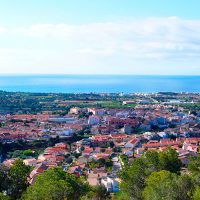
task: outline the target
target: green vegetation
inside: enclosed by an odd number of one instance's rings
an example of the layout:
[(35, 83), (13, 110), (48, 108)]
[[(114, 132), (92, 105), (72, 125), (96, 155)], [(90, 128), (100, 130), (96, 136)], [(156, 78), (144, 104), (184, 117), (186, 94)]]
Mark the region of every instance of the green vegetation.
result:
[(114, 147), (113, 150), (113, 152), (118, 153), (122, 152), (122, 148), (120, 147)]
[(110, 199), (110, 195), (103, 186), (99, 186), (93, 187), (89, 186), (89, 185), (84, 178), (78, 178), (73, 175), (70, 174), (65, 172), (60, 168), (56, 168), (45, 171), (42, 175), (41, 175), (37, 177), (35, 183), (31, 186), (28, 187), (26, 191), (22, 196), (21, 200), (66, 200), (64, 199), (72, 200), (76, 199), (77, 200), (81, 199), (84, 200), (94, 199), (95, 200), (103, 200)]
[(136, 104), (124, 105), (123, 106), (122, 101), (103, 101), (101, 102), (96, 102), (94, 105), (96, 104), (97, 107), (102, 108), (112, 108), (116, 109), (125, 108), (133, 108), (137, 105)]
[(28, 187), (27, 191), (25, 193), (22, 198), (24, 200), (45, 200), (50, 199), (54, 200), (61, 199), (68, 199), (70, 200), (79, 199), (91, 190), (88, 184), (84, 180), (80, 178), (76, 178), (76, 177), (65, 172), (60, 168), (55, 168), (46, 171), (41, 175), (37, 177), (35, 182), (34, 185)]
[(86, 194), (86, 195), (81, 198), (81, 200), (110, 200), (111, 198), (111, 194), (108, 192), (107, 191), (105, 187), (101, 185), (97, 185), (99, 186), (91, 187), (91, 191)]
[(15, 200), (20, 198), (23, 192), (25, 192), (27, 187), (28, 187), (27, 176), (29, 175), (31, 168), (27, 166), (22, 162), (24, 161), (17, 159), (14, 163), (9, 169), (6, 167), (1, 165), (0, 168), (0, 191), (1, 193), (6, 192), (8, 196), (9, 196), (11, 200)]
[(6, 196), (2, 193), (0, 193), (0, 200), (8, 200), (11, 199), (7, 196)]
[(38, 156), (41, 152), (41, 150), (38, 150), (34, 151), (30, 149), (26, 149), (28, 150), (17, 150), (13, 152), (8, 152), (8, 157), (13, 158), (20, 158), (22, 159), (31, 158), (29, 157), (33, 158), (37, 158)]
[(175, 199), (186, 200), (190, 199), (190, 193), (192, 186), (191, 179), (187, 176), (178, 176), (177, 174), (162, 170), (164, 171), (154, 172), (145, 180), (145, 187), (143, 193), (142, 191), (142, 196), (144, 200), (159, 200), (163, 197), (167, 200), (171, 200)]
[[(0, 142), (0, 155), (2, 155), (4, 159), (9, 158), (20, 157), (18, 158), (24, 159), (28, 157), (27, 153), (30, 151), (34, 152), (30, 157), (34, 157), (35, 158), (46, 148), (50, 146), (54, 146), (57, 143), (62, 142), (66, 142), (70, 147), (72, 143), (80, 140), (86, 138), (90, 137), (90, 135), (75, 135), (75, 136), (70, 138), (64, 139), (60, 139), (59, 137), (53, 138), (51, 138), (47, 140), (37, 140), (29, 142), (26, 142), (22, 140), (18, 140), (14, 142), (10, 143), (4, 143)], [(28, 150), (28, 152), (25, 151), (26, 150)], [(25, 154), (24, 155), (24, 150), (25, 152)]]
[(110, 170), (111, 167), (112, 169), (113, 164), (111, 159), (107, 159), (107, 160), (103, 158), (99, 158), (101, 159), (95, 160), (93, 158), (93, 160), (89, 162), (89, 166), (92, 170), (94, 168), (107, 167), (105, 168)]
[[(3, 158), (11, 158), (18, 157), (24, 159), (30, 156), (31, 157), (35, 157), (35, 158), (42, 152), (44, 148), (48, 147), (48, 141), (37, 140), (30, 142), (25, 142), (22, 140), (17, 140), (17, 141), (10, 143), (1, 143), (0, 141), (0, 154), (2, 154)], [(32, 154), (29, 154), (30, 153)]]
[(128, 164), (128, 156), (124, 154), (121, 154), (119, 157), (119, 159), (123, 167), (124, 165), (127, 166)]
[(20, 113), (27, 113), (34, 114), (45, 111), (50, 111), (54, 114), (58, 114), (63, 115), (67, 114), (70, 108), (76, 106), (83, 108), (89, 107), (104, 108), (134, 108), (136, 105), (122, 105), (122, 100), (133, 100), (134, 97), (130, 97), (126, 96), (121, 97), (117, 94), (112, 94), (104, 96), (97, 94), (89, 93), (91, 94), (81, 94), (65, 93), (67, 94), (61, 93), (56, 94), (54, 93), (36, 93), (14, 92), (8, 92), (0, 91), (0, 113), (7, 113), (11, 114)]
[(196, 157), (190, 157), (190, 161), (188, 165), (188, 169), (193, 172), (196, 173), (200, 173), (200, 156)]
[[(118, 173), (121, 178), (120, 192), (112, 196), (112, 199), (117, 200), (129, 200), (133, 199), (140, 200), (198, 200), (200, 196), (200, 175), (199, 171), (200, 161), (200, 155), (195, 159), (191, 159), (188, 167), (189, 173), (181, 173), (181, 164), (178, 158), (175, 150), (169, 149), (165, 152), (147, 151), (145, 152), (142, 157), (134, 159), (133, 163), (129, 165), (124, 165), (122, 170)], [(107, 192), (105, 188), (101, 186), (93, 187), (88, 184), (84, 177), (79, 178), (75, 176), (65, 172), (59, 167), (47, 170), (42, 174), (37, 176), (33, 185), (28, 185), (27, 178), (30, 172), (30, 167), (24, 165), (21, 160), (16, 160), (10, 169), (0, 164), (0, 199), (21, 200), (63, 200), (67, 199), (88, 200), (92, 199), (97, 200), (111, 199), (111, 195)], [(97, 162), (93, 160), (90, 164), (96, 167), (104, 166), (107, 168), (112, 167), (112, 160), (99, 159)]]
[(23, 161), (18, 159), (18, 161), (17, 159), (11, 167), (10, 167), (8, 175), (8, 180), (9, 186), (7, 191), (11, 199), (16, 199), (20, 198), (22, 194), (26, 189), (28, 187), (27, 178), (27, 177), (30, 172), (31, 168), (23, 163)]
[(129, 199), (144, 200), (184, 200), (199, 199), (200, 175), (199, 171), (197, 172), (196, 168), (190, 166), (200, 166), (200, 161), (199, 157), (191, 160), (188, 169), (192, 169), (188, 175), (181, 173), (181, 164), (179, 159), (178, 159), (176, 151), (171, 149), (166, 150), (168, 151), (158, 153), (154, 151), (149, 151), (145, 152), (143, 156), (139, 158), (134, 159), (133, 163), (129, 166), (125, 165), (120, 173), (122, 181), (120, 185), (121, 193), (115, 195), (117, 200)]
[(194, 200), (199, 200), (200, 198), (200, 186), (196, 187), (194, 192), (193, 199)]
[(197, 103), (193, 104), (183, 104), (180, 106), (187, 110), (195, 113), (200, 111), (200, 103)]

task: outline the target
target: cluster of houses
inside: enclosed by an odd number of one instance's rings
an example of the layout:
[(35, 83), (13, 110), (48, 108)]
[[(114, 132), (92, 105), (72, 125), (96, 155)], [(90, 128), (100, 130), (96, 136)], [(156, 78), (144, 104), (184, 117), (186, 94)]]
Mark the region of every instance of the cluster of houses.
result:
[[(152, 104), (148, 105), (138, 105), (133, 109), (129, 108), (121, 109), (110, 109), (84, 108), (74, 107), (70, 109), (69, 114), (62, 116), (43, 114), (32, 115), (30, 114), (20, 114), (0, 116), (0, 123), (6, 125), (1, 125), (0, 130), (0, 140), (7, 142), (12, 142), (19, 139), (23, 139), (28, 141), (32, 140), (45, 139), (58, 136), (63, 138), (72, 136), (85, 127), (89, 127), (90, 131), (90, 134), (94, 135), (99, 134), (103, 135), (112, 134), (134, 134), (148, 132), (162, 132), (161, 130), (166, 131), (162, 137), (168, 137), (169, 135), (188, 137), (200, 137), (200, 112), (196, 115), (183, 112), (181, 107), (175, 109), (173, 105)], [(82, 113), (86, 114), (88, 115), (79, 115)]]
[[(29, 177), (29, 181), (32, 185), (36, 176), (53, 167), (60, 166), (66, 171), (77, 176), (85, 176), (91, 185), (103, 184), (109, 192), (116, 192), (119, 190), (118, 185), (120, 181), (117, 176), (117, 170), (121, 169), (124, 163), (119, 158), (120, 155), (126, 155), (130, 163), (136, 158), (141, 156), (145, 150), (165, 151), (169, 147), (175, 149), (179, 158), (185, 166), (187, 165), (190, 156), (197, 156), (199, 150), (200, 136), (200, 113), (194, 114), (183, 112), (182, 108), (176, 107), (170, 104), (154, 104), (142, 102), (134, 108), (114, 109), (80, 108), (76, 107), (71, 108), (68, 114), (64, 116), (48, 115), (49, 114), (25, 115), (20, 114), (1, 116), (0, 120), (3, 124), (0, 128), (0, 140), (4, 142), (12, 142), (19, 139), (27, 141), (38, 140), (45, 140), (54, 137), (59, 137), (66, 140), (71, 137), (76, 137), (82, 131), (82, 135), (87, 134), (87, 136), (79, 141), (73, 143), (71, 148), (63, 142), (55, 144), (55, 146), (46, 148), (43, 153), (36, 158), (26, 158), (23, 163), (34, 167)], [(8, 166), (12, 165), (16, 158), (4, 160), (4, 164)], [(112, 162), (111, 169), (104, 164), (94, 165), (100, 162)], [(126, 101), (124, 105), (132, 104), (132, 102)], [(83, 132), (87, 127), (87, 133)]]
[[(70, 151), (68, 146), (64, 143), (57, 143), (55, 146), (46, 148), (43, 153), (39, 155), (37, 159), (31, 158), (24, 159), (24, 164), (34, 167), (29, 177), (28, 176), (30, 184), (34, 183), (35, 177), (50, 168), (60, 166), (66, 171), (77, 176), (85, 176), (90, 184), (93, 185), (103, 184), (109, 192), (117, 192), (119, 189), (119, 180), (116, 172), (122, 168), (124, 164), (119, 160), (120, 155), (126, 155), (130, 164), (136, 158), (140, 157), (145, 150), (154, 150), (159, 152), (164, 151), (169, 147), (175, 149), (180, 160), (182, 161), (183, 165), (187, 165), (190, 156), (197, 156), (200, 142), (200, 138), (195, 137), (191, 138), (186, 138), (182, 137), (174, 139), (159, 139), (147, 140), (145, 136), (143, 135), (136, 136), (124, 134), (110, 134), (108, 135), (95, 135), (72, 144), (72, 148)], [(89, 163), (101, 161), (102, 159), (106, 161), (110, 160), (112, 163), (112, 167), (110, 171), (104, 166), (96, 166), (92, 167)], [(10, 166), (17, 158), (3, 161), (6, 166)], [(72, 159), (71, 163), (66, 162), (70, 155)], [(78, 157), (72, 156), (75, 152), (80, 155)]]
[(59, 137), (63, 138), (72, 137), (74, 133), (82, 129), (83, 125), (86, 124), (82, 121), (84, 120), (79, 120), (75, 117), (70, 115), (69, 116), (61, 117), (56, 115), (40, 114), (35, 115), (27, 114), (18, 114), (14, 115), (7, 115), (2, 117), (0, 121), (3, 125), (0, 128), (0, 140), (4, 142), (13, 142), (20, 139), (23, 139), (24, 141), (43, 140), (59, 136)]

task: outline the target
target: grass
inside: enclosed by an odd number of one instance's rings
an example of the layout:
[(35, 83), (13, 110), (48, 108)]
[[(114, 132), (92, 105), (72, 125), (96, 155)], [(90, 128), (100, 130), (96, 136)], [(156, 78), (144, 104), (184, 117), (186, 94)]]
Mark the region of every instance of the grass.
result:
[[(137, 105), (136, 104), (128, 105), (123, 105), (121, 101), (96, 101), (92, 103), (91, 102), (87, 103), (81, 103), (81, 107), (82, 106), (88, 107), (91, 106), (99, 108), (117, 109), (124, 108), (133, 108)], [(76, 106), (78, 106), (77, 104)]]

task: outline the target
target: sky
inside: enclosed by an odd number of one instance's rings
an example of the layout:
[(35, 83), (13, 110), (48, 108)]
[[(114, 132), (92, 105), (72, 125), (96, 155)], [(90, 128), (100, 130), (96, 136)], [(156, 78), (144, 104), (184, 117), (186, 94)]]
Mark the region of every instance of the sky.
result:
[(10, 1), (0, 0), (0, 74), (125, 74), (148, 75), (200, 75), (200, 0), (14, 0)]

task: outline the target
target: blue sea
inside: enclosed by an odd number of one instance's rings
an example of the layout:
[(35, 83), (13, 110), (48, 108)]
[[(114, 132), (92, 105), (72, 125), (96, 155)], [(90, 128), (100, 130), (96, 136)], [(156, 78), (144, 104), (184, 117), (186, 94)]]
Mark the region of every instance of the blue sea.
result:
[(108, 92), (112, 93), (119, 92), (129, 93), (136, 92), (195, 92), (200, 92), (200, 76), (147, 76), (125, 75), (15, 75), (0, 75), (0, 90), (8, 91), (21, 92), (36, 92), (69, 93), (73, 93)]

